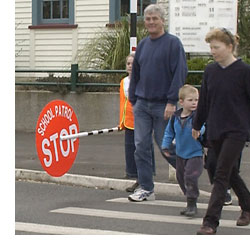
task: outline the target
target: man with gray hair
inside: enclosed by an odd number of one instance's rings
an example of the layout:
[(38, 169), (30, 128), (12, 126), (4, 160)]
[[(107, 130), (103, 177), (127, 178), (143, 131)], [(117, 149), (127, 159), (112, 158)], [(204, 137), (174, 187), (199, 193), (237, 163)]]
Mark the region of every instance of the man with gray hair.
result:
[[(160, 5), (154, 4), (150, 4), (144, 11), (144, 20), (145, 28), (148, 30), (149, 36), (143, 39), (138, 45), (133, 63), (132, 74), (129, 90), (129, 99), (133, 106), (135, 129), (135, 143), (136, 149), (135, 154), (135, 158), (138, 174), (138, 180), (140, 187), (127, 198), (131, 201), (155, 200), (153, 177), (151, 153), (152, 141), (152, 136), (154, 132), (155, 140), (160, 150), (163, 136), (165, 128), (169, 119), (176, 109), (179, 88), (183, 86), (187, 73), (187, 69), (185, 53), (182, 45), (179, 39), (165, 31), (164, 26), (164, 18), (165, 14), (163, 9)], [(175, 155), (170, 158), (166, 158), (171, 165), (175, 167)]]

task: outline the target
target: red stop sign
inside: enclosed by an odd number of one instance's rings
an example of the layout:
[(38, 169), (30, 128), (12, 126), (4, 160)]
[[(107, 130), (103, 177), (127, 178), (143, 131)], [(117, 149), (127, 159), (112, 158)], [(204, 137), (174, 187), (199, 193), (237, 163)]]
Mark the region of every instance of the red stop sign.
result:
[(36, 146), (39, 159), (45, 171), (50, 175), (56, 177), (62, 176), (64, 174), (70, 169), (76, 157), (78, 149), (79, 143), (79, 139), (77, 138), (65, 140), (60, 140), (60, 137), (63, 136), (78, 133), (79, 129), (78, 121), (75, 113), (70, 105), (65, 102), (61, 100), (54, 100), (47, 104), (43, 109), (38, 119), (36, 129)]

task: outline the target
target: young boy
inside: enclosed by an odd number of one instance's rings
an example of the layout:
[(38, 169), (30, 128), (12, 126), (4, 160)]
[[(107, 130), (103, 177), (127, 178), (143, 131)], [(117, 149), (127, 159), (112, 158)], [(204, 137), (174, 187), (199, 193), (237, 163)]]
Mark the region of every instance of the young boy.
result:
[[(198, 179), (202, 173), (203, 167), (203, 152), (201, 143), (197, 140), (192, 137), (192, 122), (195, 110), (196, 110), (198, 101), (199, 94), (197, 89), (190, 85), (184, 85), (179, 91), (179, 104), (183, 107), (175, 112), (175, 113), (169, 121), (165, 131), (162, 144), (162, 148), (167, 157), (169, 154), (168, 150), (174, 138), (176, 142), (176, 175), (179, 185), (187, 199), (187, 207), (179, 214), (193, 217), (197, 212), (197, 199), (199, 195), (198, 183)], [(201, 130), (201, 134), (203, 134), (205, 130), (204, 126)]]

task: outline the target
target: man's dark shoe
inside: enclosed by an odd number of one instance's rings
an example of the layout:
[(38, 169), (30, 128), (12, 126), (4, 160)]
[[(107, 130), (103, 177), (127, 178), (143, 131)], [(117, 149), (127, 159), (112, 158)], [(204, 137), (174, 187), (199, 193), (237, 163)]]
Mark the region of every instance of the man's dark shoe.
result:
[(201, 229), (197, 231), (197, 235), (212, 235), (216, 234), (216, 230), (208, 226), (203, 226), (200, 228)]
[(239, 226), (246, 226), (250, 224), (250, 212), (244, 211), (243, 210), (240, 216), (237, 221), (236, 225)]
[(126, 192), (134, 192), (136, 188), (137, 189), (139, 187), (139, 183), (137, 181), (130, 187), (126, 188)]

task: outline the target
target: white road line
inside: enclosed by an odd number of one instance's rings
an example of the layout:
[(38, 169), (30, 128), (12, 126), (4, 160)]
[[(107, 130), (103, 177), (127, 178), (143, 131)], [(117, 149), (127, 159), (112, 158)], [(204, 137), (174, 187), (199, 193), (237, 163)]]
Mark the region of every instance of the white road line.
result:
[[(70, 214), (75, 215), (94, 216), (92, 217), (112, 218), (119, 219), (134, 220), (147, 221), (156, 222), (175, 223), (182, 224), (201, 225), (202, 223), (202, 219), (200, 218), (189, 218), (181, 216), (158, 215), (154, 214), (129, 212), (115, 211), (96, 209), (83, 208), (75, 207), (68, 207), (59, 209), (49, 211), (55, 213)], [(234, 220), (220, 220), (220, 227), (226, 227), (246, 229), (250, 229), (250, 226), (238, 227), (236, 225), (236, 221)]]
[[(126, 203), (136, 204), (145, 205), (165, 206), (174, 207), (186, 207), (186, 203), (184, 202), (171, 201), (159, 200), (152, 201), (136, 202), (131, 202), (126, 198), (116, 198), (114, 199), (106, 200), (107, 202)], [(224, 205), (223, 210), (232, 211), (239, 211), (241, 210), (239, 206), (229, 205), (231, 206), (225, 206)], [(207, 209), (208, 204), (202, 203), (197, 203), (198, 210), (199, 209)]]
[(18, 231), (30, 232), (46, 234), (65, 235), (135, 235), (139, 233), (130, 233), (107, 230), (89, 229), (70, 227), (58, 226), (41, 224), (31, 223), (15, 222), (15, 230)]

